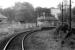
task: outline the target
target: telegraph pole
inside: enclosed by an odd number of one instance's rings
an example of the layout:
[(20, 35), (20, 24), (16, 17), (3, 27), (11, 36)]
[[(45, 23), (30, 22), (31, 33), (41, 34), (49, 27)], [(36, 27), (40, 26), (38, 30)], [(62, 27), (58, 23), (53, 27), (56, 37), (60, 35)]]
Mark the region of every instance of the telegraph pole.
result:
[(69, 22), (69, 32), (71, 29), (71, 0), (70, 0), (69, 9), (69, 20), (68, 18)]
[(62, 26), (63, 24), (63, 1), (62, 3)]

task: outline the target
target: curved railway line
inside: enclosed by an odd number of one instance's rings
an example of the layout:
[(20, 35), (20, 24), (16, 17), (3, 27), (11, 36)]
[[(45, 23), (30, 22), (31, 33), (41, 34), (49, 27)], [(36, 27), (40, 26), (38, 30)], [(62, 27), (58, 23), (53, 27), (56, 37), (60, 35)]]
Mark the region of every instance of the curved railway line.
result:
[(23, 32), (16, 36), (11, 38), (7, 43), (3, 50), (24, 50), (23, 42), (24, 38), (26, 38), (30, 35), (38, 31), (39, 30), (34, 30), (36, 31), (29, 31)]
[[(4, 40), (2, 43), (0, 43), (0, 50), (28, 50), (28, 48), (27, 48), (28, 46), (27, 46), (27, 43), (28, 41), (27, 40), (28, 40), (28, 38), (31, 38), (32, 36), (33, 35), (39, 32), (41, 32), (41, 31), (50, 30), (53, 29), (54, 27), (51, 28), (42, 28), (42, 29), (37, 29), (37, 30), (28, 30), (28, 31), (21, 32), (17, 34)], [(36, 49), (36, 48), (34, 50)], [(29, 44), (30, 45), (30, 44)], [(29, 46), (30, 47), (30, 46)], [(31, 50), (31, 49), (30, 50)], [(33, 50), (33, 49), (32, 50)]]
[(24, 40), (25, 42), (25, 38), (26, 40), (28, 36), (29, 37), (33, 34), (40, 31), (49, 30), (54, 28), (49, 28), (51, 29), (47, 28), (49, 29), (45, 28), (43, 28), (41, 29), (30, 30), (24, 31), (14, 35), (7, 38), (3, 41), (0, 43), (0, 50), (25, 50), (25, 46), (23, 45), (25, 45)]
[(30, 35), (38, 31), (41, 31), (39, 30), (32, 30), (24, 32), (23, 32), (16, 35), (10, 38), (7, 38), (1, 45), (3, 46), (0, 46), (1, 47), (0, 50), (24, 50), (23, 42), (25, 38), (26, 38)]

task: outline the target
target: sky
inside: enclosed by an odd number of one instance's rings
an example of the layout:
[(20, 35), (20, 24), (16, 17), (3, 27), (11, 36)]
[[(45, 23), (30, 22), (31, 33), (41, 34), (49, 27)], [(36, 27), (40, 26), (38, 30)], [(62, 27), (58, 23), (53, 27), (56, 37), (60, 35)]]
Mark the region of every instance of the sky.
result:
[[(32, 4), (34, 8), (39, 7), (37, 6), (43, 7), (47, 7), (48, 8), (53, 7), (57, 7), (57, 5), (61, 2), (63, 1), (61, 0), (0, 0), (0, 7), (5, 8), (15, 6), (13, 5), (17, 2), (28, 2)], [(72, 3), (73, 7), (75, 4), (75, 2), (74, 0), (72, 0), (74, 3)]]

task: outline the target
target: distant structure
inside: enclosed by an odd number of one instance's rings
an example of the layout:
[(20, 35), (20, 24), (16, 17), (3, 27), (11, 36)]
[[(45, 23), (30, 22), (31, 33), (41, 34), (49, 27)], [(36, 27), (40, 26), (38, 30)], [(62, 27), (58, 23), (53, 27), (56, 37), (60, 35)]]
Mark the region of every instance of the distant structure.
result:
[(1, 14), (0, 15), (0, 23), (6, 23), (7, 19), (7, 17)]
[(58, 25), (58, 19), (59, 21), (58, 16), (61, 12), (62, 11), (58, 8), (50, 8), (49, 11), (50, 9), (50, 14), (49, 15), (51, 16), (46, 16), (46, 13), (44, 12), (43, 11), (42, 16), (38, 16), (37, 19), (37, 25), (40, 26), (54, 26)]
[(69, 7), (69, 0), (63, 0), (63, 9), (68, 9)]
[(55, 26), (58, 20), (54, 17), (46, 17), (45, 19), (41, 17), (39, 18), (37, 18), (37, 25), (41, 26), (39, 25), (46, 26)]
[(58, 5), (58, 8), (61, 9), (62, 9), (62, 3), (63, 3), (63, 9), (67, 11), (67, 10), (69, 7), (69, 0), (63, 0), (61, 4), (60, 2)]
[(58, 8), (51, 8), (51, 13), (57, 20), (58, 18), (58, 16), (61, 12), (62, 11)]
[(44, 15), (45, 13), (42, 15), (44, 16), (37, 17), (37, 26), (46, 27), (50, 27), (58, 25), (57, 24), (58, 19), (57, 19), (53, 16), (47, 17)]

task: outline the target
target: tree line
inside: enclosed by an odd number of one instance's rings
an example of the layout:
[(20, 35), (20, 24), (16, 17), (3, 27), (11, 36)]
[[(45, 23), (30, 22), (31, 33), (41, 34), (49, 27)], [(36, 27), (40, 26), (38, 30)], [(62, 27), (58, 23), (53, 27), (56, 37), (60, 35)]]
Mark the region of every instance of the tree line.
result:
[(9, 22), (14, 21), (15, 21), (23, 23), (30, 22), (36, 22), (38, 16), (42, 16), (44, 11), (46, 14), (44, 15), (49, 16), (51, 16), (50, 12), (51, 13), (49, 8), (44, 8), (40, 7), (34, 8), (33, 5), (27, 2), (22, 2), (24, 3), (18, 2), (16, 3), (15, 4), (13, 7), (6, 8), (4, 9), (0, 8), (0, 13), (5, 16), (8, 17), (8, 21), (11, 21)]
[[(34, 8), (33, 5), (27, 2), (22, 2), (24, 3), (18, 2), (16, 3), (15, 4), (13, 7), (9, 7), (4, 9), (0, 8), (0, 13), (5, 16), (8, 17), (8, 21), (11, 21), (9, 22), (14, 21), (15, 21), (23, 23), (32, 22), (36, 22), (37, 21), (37, 17), (42, 16), (43, 16), (43, 13), (45, 13), (45, 16), (48, 17), (53, 17), (53, 15), (51, 13), (51, 9), (49, 8), (44, 8), (40, 7)], [(67, 8), (67, 12), (65, 11), (63, 11), (63, 18), (64, 18), (63, 21), (66, 21), (67, 17), (69, 17), (69, 10)], [(71, 11), (72, 15), (72, 21), (75, 22), (75, 6), (73, 9), (72, 7), (72, 13)], [(58, 15), (60, 22), (62, 19), (62, 13), (60, 15), (59, 13), (59, 17)]]

